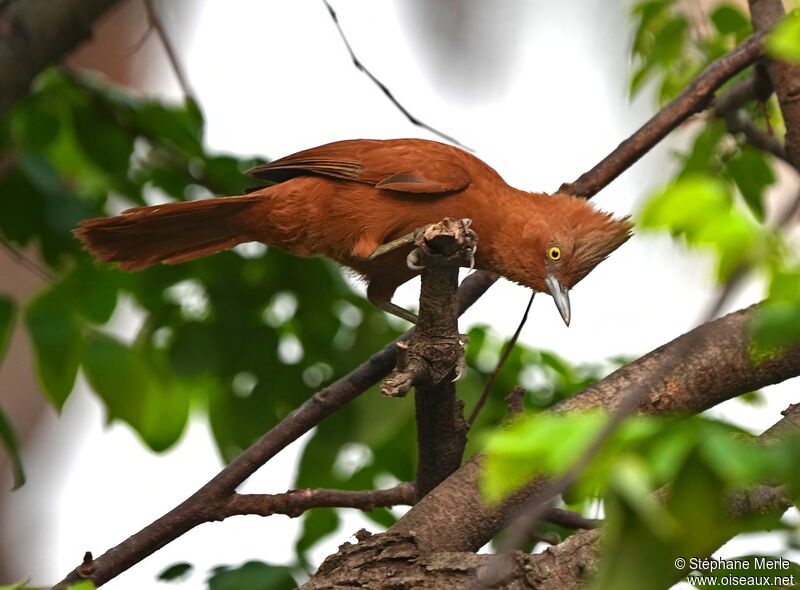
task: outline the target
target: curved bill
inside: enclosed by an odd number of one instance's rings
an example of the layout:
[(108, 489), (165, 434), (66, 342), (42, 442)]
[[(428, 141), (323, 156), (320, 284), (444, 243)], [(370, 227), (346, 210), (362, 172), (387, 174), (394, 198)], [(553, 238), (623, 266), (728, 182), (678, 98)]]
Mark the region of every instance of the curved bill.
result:
[(548, 289), (555, 302), (557, 308), (563, 320), (567, 326), (569, 326), (571, 317), (571, 312), (569, 296), (569, 290), (562, 285), (554, 276), (547, 276), (545, 282)]

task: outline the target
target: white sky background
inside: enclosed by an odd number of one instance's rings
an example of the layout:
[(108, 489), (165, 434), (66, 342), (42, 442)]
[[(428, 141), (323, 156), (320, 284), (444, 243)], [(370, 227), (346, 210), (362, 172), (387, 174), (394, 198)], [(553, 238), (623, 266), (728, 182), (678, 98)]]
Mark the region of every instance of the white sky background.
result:
[[(640, 100), (631, 106), (626, 95), (629, 29), (624, 8), (603, 0), (531, 3), (516, 19), (523, 30), (507, 83), (488, 89), (455, 93), (443, 74), (432, 75), (409, 27), (412, 22), (401, 0), (332, 1), (355, 52), (413, 114), (469, 145), (513, 186), (550, 192), (591, 167), (654, 113), (653, 100)], [(193, 39), (183, 53), (189, 79), (207, 114), (207, 141), (213, 150), (274, 158), (330, 141), (348, 138), (434, 137), (409, 123), (366, 77), (354, 68), (321, 1), (266, 2), (253, 0), (207, 0), (200, 10)], [(218, 471), (221, 466), (205, 423), (195, 419), (179, 446), (165, 455), (149, 454), (126, 425), (104, 427), (101, 406), (80, 384), (60, 419), (47, 420), (37, 444), (27, 450), (28, 485), (15, 495), (2, 524), (17, 534), (21, 577), (33, 573), (33, 584), (51, 584), (77, 564), (86, 549), (100, 554), (186, 498)], [(712, 296), (711, 261), (682, 249), (663, 236), (636, 236), (590, 275), (572, 293), (573, 325), (565, 328), (549, 296), (538, 295), (521, 341), (536, 347), (551, 349), (575, 361), (599, 361), (615, 354), (642, 354), (694, 326)], [(201, 588), (209, 567), (255, 559), (280, 562), (290, 558), (299, 521), (276, 515), (268, 519), (242, 517), (197, 528), (105, 586), (112, 590), (153, 587), (155, 575), (170, 564), (185, 560), (196, 564), (196, 574), (180, 588)], [(669, 174), (668, 146), (659, 147), (593, 200), (600, 207), (622, 215), (634, 212), (636, 202), (651, 193)], [(523, 288), (502, 282), (466, 314), (461, 326), (484, 321), (506, 336), (513, 332), (529, 295)], [(773, 423), (790, 400), (791, 384), (769, 389), (770, 406), (756, 410), (733, 401), (716, 411), (758, 433)], [(247, 486), (249, 491), (280, 492), (291, 486), (296, 445), (268, 464)], [(365, 521), (354, 515), (317, 555), (330, 553)], [(757, 285), (729, 305), (730, 310), (760, 299)], [(401, 288), (397, 302), (414, 304), (418, 285)]]

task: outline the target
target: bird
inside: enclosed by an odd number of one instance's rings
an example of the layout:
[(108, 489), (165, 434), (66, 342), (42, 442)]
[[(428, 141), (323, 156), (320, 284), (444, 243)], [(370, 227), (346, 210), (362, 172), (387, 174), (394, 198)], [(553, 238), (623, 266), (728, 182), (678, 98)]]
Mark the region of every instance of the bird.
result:
[(74, 232), (86, 249), (102, 261), (115, 263), (124, 270), (140, 270), (160, 263), (177, 264), (228, 249), (244, 242), (258, 241), (301, 257), (324, 256), (352, 269), (367, 280), (367, 298), (379, 308), (413, 322), (417, 316), (390, 301), (398, 287), (420, 273), (420, 267), (406, 260), (414, 245), (404, 238), (419, 228), (447, 217), (469, 220), (480, 241), (472, 263), (479, 269), (491, 271), (532, 290), (551, 294), (563, 320), (568, 326), (572, 315), (568, 291), (631, 236), (632, 226), (628, 217), (616, 218), (597, 209), (585, 199), (569, 195), (528, 192), (511, 187), (493, 168), (466, 150), (431, 140), (408, 138), (383, 140), (369, 139), (343, 140), (304, 150), (250, 169), (246, 174), (271, 184), (239, 196), (226, 196), (132, 208), (114, 216), (81, 221)]

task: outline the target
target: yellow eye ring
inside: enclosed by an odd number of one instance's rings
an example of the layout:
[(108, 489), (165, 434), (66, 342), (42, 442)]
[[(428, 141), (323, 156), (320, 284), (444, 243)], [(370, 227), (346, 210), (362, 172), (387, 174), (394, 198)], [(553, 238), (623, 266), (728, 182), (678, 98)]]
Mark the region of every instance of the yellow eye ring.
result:
[(548, 255), (550, 259), (554, 261), (558, 261), (561, 257), (561, 252), (560, 248), (553, 246), (555, 247), (551, 247), (548, 251)]

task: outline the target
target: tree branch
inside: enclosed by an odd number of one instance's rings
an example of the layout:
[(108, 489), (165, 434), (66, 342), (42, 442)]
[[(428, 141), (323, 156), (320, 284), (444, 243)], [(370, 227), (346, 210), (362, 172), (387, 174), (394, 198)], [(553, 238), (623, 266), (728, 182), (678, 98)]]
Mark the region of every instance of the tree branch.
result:
[(739, 81), (730, 89), (721, 95), (715, 103), (714, 114), (724, 120), (730, 134), (740, 134), (753, 146), (769, 153), (793, 166), (783, 146), (776, 138), (757, 127), (747, 115), (742, 108), (746, 103), (755, 100), (765, 101), (772, 93), (772, 86), (757, 68), (752, 75)]
[(393, 488), (381, 490), (357, 491), (325, 489), (295, 489), (282, 494), (241, 494), (235, 493), (218, 513), (216, 520), (220, 520), (237, 515), (251, 515), (268, 516), (280, 513), (295, 518), (311, 508), (328, 507), (354, 508), (370, 511), (378, 507), (385, 507), (413, 504), (415, 497), (415, 486), (410, 483), (403, 483)]
[(583, 174), (575, 182), (562, 184), (558, 191), (589, 198), (610, 183), (664, 138), (671, 131), (677, 127), (693, 114), (707, 108), (712, 101), (714, 92), (736, 74), (757, 61), (763, 55), (763, 33), (757, 33), (726, 55), (711, 64), (679, 95), (594, 167)]
[(172, 70), (186, 99), (197, 102), (192, 91), (186, 74), (181, 64), (173, 44), (159, 16), (153, 0), (144, 0), (150, 26), (157, 34), (165, 51)]
[[(800, 65), (776, 60), (768, 60), (766, 64), (766, 71), (776, 93), (786, 128), (785, 145), (789, 160), (796, 168), (800, 168)], [(751, 16), (755, 30), (762, 34), (786, 14), (781, 0), (749, 0)]]
[[(303, 586), (302, 590), (324, 590), (335, 587), (430, 588), (471, 588), (492, 566), (493, 555), (446, 551), (428, 552), (420, 544), (416, 533), (391, 530), (386, 534), (370, 535), (363, 531), (357, 532), (358, 543), (342, 545), (338, 553), (327, 558), (317, 573)], [(588, 527), (584, 530), (572, 535), (563, 542), (536, 554), (515, 553), (507, 560), (496, 584), (490, 587), (496, 590), (510, 590), (524, 588), (547, 588), (551, 590), (573, 590), (584, 587), (589, 577), (598, 569), (601, 546), (601, 530)], [(733, 521), (742, 520), (752, 515), (773, 514), (781, 512), (791, 505), (791, 499), (782, 487), (761, 486), (728, 496), (728, 511)], [(765, 442), (800, 428), (800, 406), (794, 406), (784, 413), (785, 418), (759, 437)]]
[(416, 247), (409, 255), (409, 260), (422, 267), (419, 320), (410, 340), (400, 344), (396, 372), (383, 384), (382, 393), (392, 397), (405, 395), (411, 387), (415, 387), (415, 398), (419, 462), (416, 481), (417, 499), (421, 498), (453, 472), (460, 467), (466, 442), (467, 427), (463, 415), (463, 403), (457, 398), (454, 382), (463, 372), (463, 340), (458, 331), (456, 292), (459, 268), (462, 261), (473, 255), (477, 239), (466, 220), (447, 219), (416, 232)]
[(49, 0), (8, 0), (0, 4), (0, 117), (4, 114), (14, 101), (26, 92), (31, 81), (44, 68), (54, 62), (80, 42), (90, 37), (92, 32), (92, 23), (114, 5), (119, 0), (63, 0), (56, 2)]
[[(65, 588), (85, 578), (91, 579), (98, 587), (196, 526), (205, 522), (216, 520), (215, 516), (229, 501), (236, 488), (277, 453), (323, 420), (370, 388), (391, 371), (395, 364), (398, 341), (393, 341), (346, 376), (316, 393), (244, 452), (199, 490), (175, 508), (104, 554), (92, 560), (90, 566), (83, 563), (54, 587)], [(494, 273), (477, 272), (465, 279), (458, 291), (459, 310), (461, 314), (484, 293), (498, 278)], [(409, 332), (398, 340), (407, 340)]]
[[(728, 399), (800, 374), (800, 349), (794, 348), (756, 363), (750, 355), (747, 324), (758, 306), (753, 306), (701, 326), (616, 371), (600, 382), (555, 406), (553, 411), (575, 411), (599, 408), (613, 411), (631, 387), (663, 371), (663, 367), (671, 367), (658, 382), (652, 383), (636, 409), (642, 414), (697, 413)], [(545, 481), (538, 479), (497, 507), (490, 508), (485, 505), (479, 491), (479, 480), (482, 457), (478, 454), (413, 507), (392, 529), (401, 532), (413, 531), (420, 546), (427, 551), (475, 551), (493, 537), (526, 500), (544, 489)], [(676, 358), (676, 353), (684, 349), (686, 339), (691, 339), (693, 354)]]
[[(600, 558), (600, 536), (597, 531), (583, 531), (572, 536), (559, 546), (548, 549), (540, 554), (534, 555), (528, 565), (536, 580), (547, 580), (548, 588), (555, 590), (571, 590), (582, 587), (591, 573), (597, 570)], [(761, 485), (754, 488), (733, 493), (728, 496), (728, 512), (732, 521), (743, 520), (750, 516), (780, 513), (791, 507), (792, 501), (790, 496), (782, 486)], [(793, 405), (783, 412), (784, 417), (761, 435), (759, 439), (765, 443), (785, 436), (800, 429), (800, 405)], [(732, 532), (719, 542), (717, 548), (734, 535)]]

